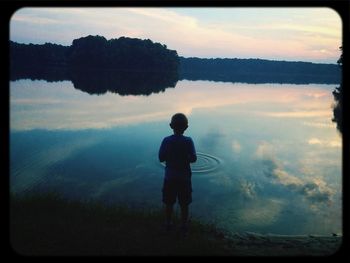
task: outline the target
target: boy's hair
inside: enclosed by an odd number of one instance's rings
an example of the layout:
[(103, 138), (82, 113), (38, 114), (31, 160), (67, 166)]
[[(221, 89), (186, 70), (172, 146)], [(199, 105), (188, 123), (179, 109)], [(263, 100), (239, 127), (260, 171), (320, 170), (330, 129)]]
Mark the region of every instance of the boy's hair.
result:
[(182, 113), (177, 113), (173, 115), (171, 119), (170, 127), (175, 130), (183, 133), (187, 128), (188, 126), (188, 120), (186, 116)]

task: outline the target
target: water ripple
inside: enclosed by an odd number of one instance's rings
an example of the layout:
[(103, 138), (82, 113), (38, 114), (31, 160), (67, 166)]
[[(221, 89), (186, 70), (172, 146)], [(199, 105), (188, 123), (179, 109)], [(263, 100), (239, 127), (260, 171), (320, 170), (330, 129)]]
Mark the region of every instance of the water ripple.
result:
[[(196, 162), (191, 164), (191, 168), (193, 173), (206, 173), (211, 172), (217, 169), (219, 169), (218, 168), (222, 162), (219, 158), (212, 155), (200, 152), (197, 152), (197, 160)], [(165, 166), (165, 163), (160, 163), (164, 166)]]

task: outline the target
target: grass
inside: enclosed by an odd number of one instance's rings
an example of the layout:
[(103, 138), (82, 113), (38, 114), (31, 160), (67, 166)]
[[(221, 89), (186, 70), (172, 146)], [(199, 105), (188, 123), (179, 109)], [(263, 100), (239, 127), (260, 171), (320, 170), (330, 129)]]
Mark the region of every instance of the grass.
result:
[(35, 256), (43, 255), (50, 256), (123, 256), (127, 255), (146, 256), (157, 256), (174, 255), (183, 256), (187, 255), (192, 256), (229, 255), (233, 253), (229, 238), (225, 238), (224, 234), (212, 225), (202, 223), (196, 220), (192, 220), (188, 237), (184, 238), (177, 229), (167, 234), (161, 225), (164, 220), (162, 211), (154, 209), (135, 209), (116, 205), (110, 206), (95, 202), (80, 202), (67, 200), (55, 194), (36, 194), (23, 196), (11, 196), (10, 203), (10, 240), (13, 250), (20, 255)]

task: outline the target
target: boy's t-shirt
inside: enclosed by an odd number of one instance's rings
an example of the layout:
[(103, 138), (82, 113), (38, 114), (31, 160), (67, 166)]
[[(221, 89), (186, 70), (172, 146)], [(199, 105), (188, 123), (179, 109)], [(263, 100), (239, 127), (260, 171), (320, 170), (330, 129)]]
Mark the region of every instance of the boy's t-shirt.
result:
[(180, 135), (170, 135), (172, 136), (165, 137), (162, 142), (159, 151), (159, 159), (161, 162), (166, 161), (165, 174), (165, 179), (171, 179), (190, 178), (192, 174), (190, 164), (191, 162), (195, 162), (197, 158), (195, 149), (194, 144), (191, 138), (186, 136)]

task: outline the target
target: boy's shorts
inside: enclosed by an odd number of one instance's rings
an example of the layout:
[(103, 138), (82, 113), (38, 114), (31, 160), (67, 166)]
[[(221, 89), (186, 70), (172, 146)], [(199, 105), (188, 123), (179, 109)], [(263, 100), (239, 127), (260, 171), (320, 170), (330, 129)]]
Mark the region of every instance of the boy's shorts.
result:
[(171, 205), (175, 204), (177, 199), (180, 205), (189, 205), (192, 201), (192, 186), (191, 181), (190, 179), (184, 180), (174, 180), (164, 179), (163, 187), (162, 191), (163, 195), (163, 200), (162, 198), (163, 203), (168, 204), (166, 205)]

